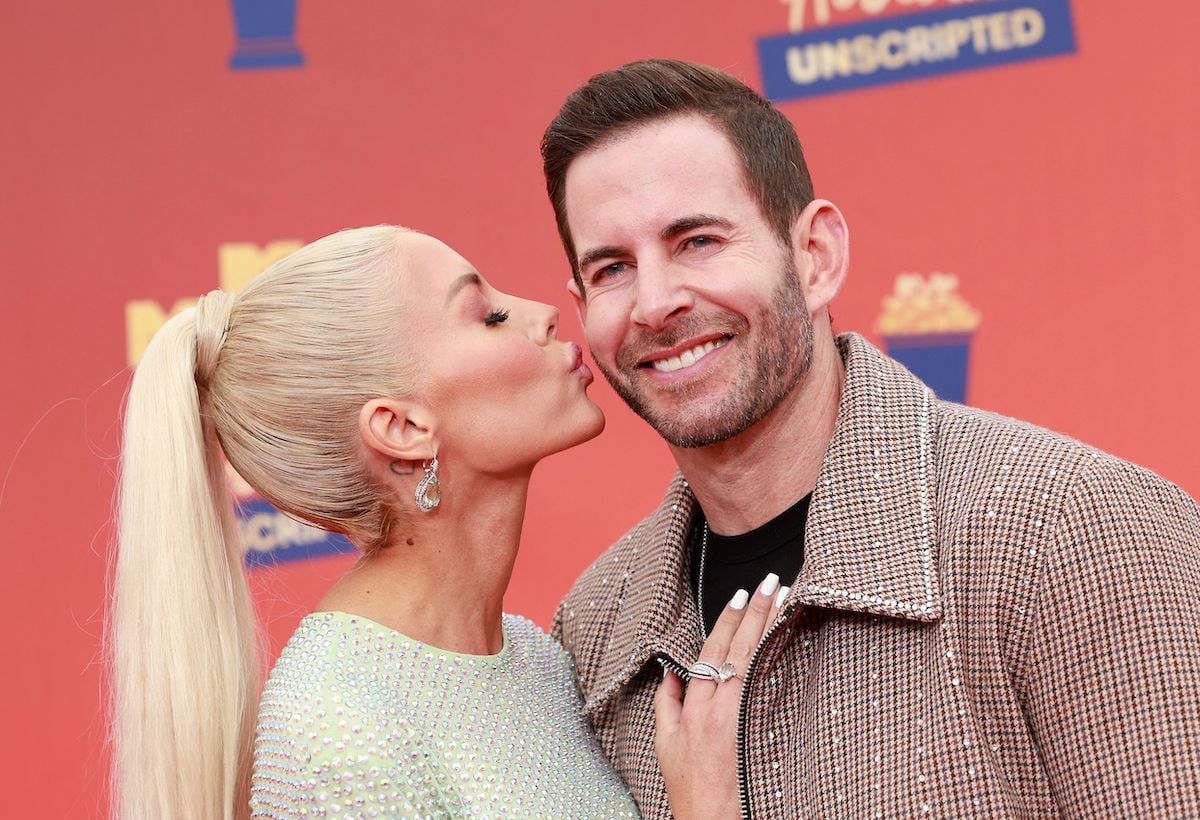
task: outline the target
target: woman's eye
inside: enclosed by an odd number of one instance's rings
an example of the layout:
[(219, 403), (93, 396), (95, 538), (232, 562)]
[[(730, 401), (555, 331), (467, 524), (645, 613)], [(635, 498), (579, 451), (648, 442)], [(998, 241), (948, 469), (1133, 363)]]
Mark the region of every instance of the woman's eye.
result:
[(484, 320), (485, 325), (490, 326), (496, 325), (506, 321), (509, 315), (509, 310), (498, 308), (488, 313)]

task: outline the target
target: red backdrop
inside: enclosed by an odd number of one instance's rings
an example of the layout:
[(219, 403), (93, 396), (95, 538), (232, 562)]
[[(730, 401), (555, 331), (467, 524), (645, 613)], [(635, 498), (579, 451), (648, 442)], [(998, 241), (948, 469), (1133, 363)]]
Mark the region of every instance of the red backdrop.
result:
[[(304, 65), (234, 70), (229, 63), (239, 41), (229, 3), (10, 3), (0, 37), (4, 117), (0, 214), (6, 298), (0, 300), (0, 346), (6, 385), (0, 420), (0, 513), (3, 625), (9, 670), (0, 681), (5, 738), (0, 769), (7, 816), (101, 817), (106, 758), (100, 657), (120, 400), (128, 382), (126, 306), (151, 299), (164, 309), (217, 286), (222, 245), (316, 238), (341, 227), (388, 222), (410, 225), (446, 239), (500, 287), (562, 306), (565, 337), (582, 338), (563, 287), (568, 274), (544, 194), (537, 148), (542, 130), (567, 92), (596, 72), (644, 56), (680, 57), (721, 66), (762, 89), (757, 40), (788, 32), (790, 10), (805, 6), (808, 30), (858, 21), (881, 8), (900, 23), (924, 6), (959, 7), (948, 0), (838, 3), (824, 22), (815, 17), (828, 3), (710, 0), (504, 3), (383, 0), (298, 4), (294, 38)], [(1200, 217), (1200, 125), (1194, 45), (1200, 10), (1183, 3), (1139, 7), (1073, 2), (1075, 49), (1061, 56), (779, 103), (802, 135), (819, 194), (841, 205), (853, 229), (852, 277), (835, 306), (836, 326), (874, 335), (882, 301), (901, 272), (951, 272), (982, 322), (973, 340), (967, 399), (975, 405), (1032, 420), (1149, 466), (1196, 495), (1200, 329), (1191, 312), (1200, 299), (1194, 244)], [(549, 460), (535, 474), (525, 538), (506, 606), (545, 624), (570, 581), (607, 543), (654, 505), (673, 467), (661, 444), (599, 382), (591, 389), (610, 416), (602, 438)], [(349, 559), (339, 555), (253, 571), (254, 585), (275, 649)]]

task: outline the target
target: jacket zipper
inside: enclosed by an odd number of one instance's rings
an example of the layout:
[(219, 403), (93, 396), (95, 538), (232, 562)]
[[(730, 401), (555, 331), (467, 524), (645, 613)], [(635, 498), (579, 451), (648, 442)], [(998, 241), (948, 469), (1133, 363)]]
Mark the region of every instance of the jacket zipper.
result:
[(778, 613), (774, 622), (763, 637), (751, 658), (743, 678), (743, 691), (739, 706), (739, 713), (737, 729), (737, 762), (742, 820), (751, 820), (751, 810), (748, 772), (746, 762), (746, 727), (749, 692), (752, 676), (762, 649), (766, 644), (778, 626), (786, 620), (797, 607), (793, 606)]
[[(737, 731), (737, 763), (742, 820), (751, 820), (750, 799), (746, 761), (746, 728), (749, 688), (752, 675), (762, 648), (773, 634), (777, 627), (789, 617), (797, 607), (793, 606), (778, 613), (775, 621), (763, 637), (751, 658), (743, 678), (743, 690), (739, 708)], [(690, 680), (691, 674), (686, 667), (664, 652), (657, 652), (653, 657), (662, 667), (671, 671), (685, 681)]]
[(686, 681), (690, 680), (691, 674), (688, 669), (670, 656), (663, 652), (659, 652), (654, 655), (654, 659), (665, 669), (670, 670), (683, 680)]

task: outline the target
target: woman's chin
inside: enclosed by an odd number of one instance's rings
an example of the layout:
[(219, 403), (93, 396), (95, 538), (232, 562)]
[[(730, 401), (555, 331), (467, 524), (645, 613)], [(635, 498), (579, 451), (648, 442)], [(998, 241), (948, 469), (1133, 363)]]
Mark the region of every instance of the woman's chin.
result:
[(602, 409), (595, 403), (588, 399), (588, 403), (593, 415), (591, 426), (588, 432), (581, 442), (590, 440), (600, 435), (606, 427), (606, 418)]
[(585, 412), (581, 412), (579, 419), (571, 437), (558, 451), (570, 449), (598, 437), (603, 431), (606, 425), (606, 419), (600, 407), (589, 399), (585, 401), (588, 406)]

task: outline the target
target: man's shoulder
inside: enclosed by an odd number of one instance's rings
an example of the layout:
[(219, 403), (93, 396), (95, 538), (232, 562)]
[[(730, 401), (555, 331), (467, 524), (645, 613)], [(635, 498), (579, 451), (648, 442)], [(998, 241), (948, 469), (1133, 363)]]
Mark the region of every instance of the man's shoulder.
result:
[(1058, 462), (1049, 468), (1080, 467), (1095, 457), (1112, 457), (1091, 445), (1033, 423), (949, 401), (936, 400), (938, 454), (945, 459), (968, 457), (986, 463), (990, 462), (1007, 472), (1027, 462), (1036, 462), (1041, 467), (1050, 461)]
[(651, 606), (655, 584), (652, 578), (661, 568), (664, 556), (681, 549), (686, 537), (694, 502), (683, 476), (676, 474), (659, 505), (618, 538), (582, 572), (560, 604), (554, 619), (553, 633), (575, 657), (584, 678), (588, 677), (591, 661), (597, 661), (609, 639), (621, 629), (634, 629), (636, 619), (631, 613), (643, 613)]
[(966, 492), (973, 486), (993, 498), (993, 505), (1002, 504), (1003, 497), (1016, 497), (1029, 489), (1038, 488), (1037, 494), (1029, 497), (1030, 502), (1058, 494), (1066, 511), (1072, 506), (1144, 505), (1182, 510), (1190, 514), (1197, 505), (1185, 491), (1148, 469), (1068, 436), (1031, 423), (955, 403), (938, 401), (937, 468), (945, 484)]
[(654, 547), (656, 514), (650, 513), (623, 534), (600, 554), (580, 575), (571, 587), (560, 606), (560, 615), (574, 617), (574, 610), (586, 611), (595, 609), (611, 599), (615, 600), (620, 580), (631, 565), (641, 556), (643, 561)]
[(959, 470), (968, 462), (974, 470), (989, 476), (993, 473), (1011, 474), (1010, 478), (1017, 479), (1029, 473), (1046, 473), (1067, 478), (1093, 469), (1095, 462), (1127, 463), (1088, 444), (1032, 423), (993, 412), (938, 399), (936, 403), (938, 421), (936, 449), (939, 465), (944, 470)]

